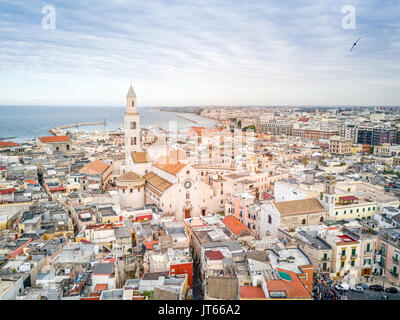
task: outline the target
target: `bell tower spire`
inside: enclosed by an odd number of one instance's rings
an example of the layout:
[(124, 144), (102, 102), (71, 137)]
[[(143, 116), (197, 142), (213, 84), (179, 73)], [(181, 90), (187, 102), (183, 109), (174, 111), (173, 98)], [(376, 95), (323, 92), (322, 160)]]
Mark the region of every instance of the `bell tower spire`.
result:
[(132, 161), (131, 156), (133, 152), (137, 152), (141, 151), (141, 141), (140, 126), (140, 117), (137, 111), (137, 97), (132, 85), (131, 85), (128, 91), (126, 98), (126, 111), (124, 115), (125, 139), (125, 162), (129, 165)]
[(127, 94), (126, 100), (127, 102), (127, 113), (137, 113), (136, 98), (136, 94), (133, 88), (132, 83)]

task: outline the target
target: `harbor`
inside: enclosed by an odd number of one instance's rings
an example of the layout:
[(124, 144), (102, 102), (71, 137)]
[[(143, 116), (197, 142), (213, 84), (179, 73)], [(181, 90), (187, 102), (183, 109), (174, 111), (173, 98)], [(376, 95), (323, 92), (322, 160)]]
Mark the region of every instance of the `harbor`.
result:
[(104, 118), (104, 121), (88, 122), (81, 123), (69, 124), (65, 125), (57, 126), (49, 130), (49, 132), (55, 135), (57, 135), (64, 134), (64, 130), (66, 129), (73, 128), (78, 128), (82, 126), (104, 125), (106, 125), (106, 121)]

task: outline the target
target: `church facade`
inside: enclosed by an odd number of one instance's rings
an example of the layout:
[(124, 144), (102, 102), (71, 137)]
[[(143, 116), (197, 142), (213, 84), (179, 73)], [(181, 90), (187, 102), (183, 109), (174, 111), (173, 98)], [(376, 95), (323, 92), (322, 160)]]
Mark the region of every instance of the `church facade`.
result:
[(126, 97), (126, 111), (124, 115), (125, 141), (125, 163), (122, 167), (122, 175), (116, 179), (121, 208), (139, 208), (146, 204), (155, 203), (165, 212), (174, 213), (177, 221), (192, 217), (214, 213), (214, 200), (212, 188), (200, 179), (200, 173), (184, 160), (184, 154), (183, 150), (171, 151), (166, 145), (165, 154), (153, 160), (141, 145), (140, 116), (137, 110), (137, 96), (131, 85)]

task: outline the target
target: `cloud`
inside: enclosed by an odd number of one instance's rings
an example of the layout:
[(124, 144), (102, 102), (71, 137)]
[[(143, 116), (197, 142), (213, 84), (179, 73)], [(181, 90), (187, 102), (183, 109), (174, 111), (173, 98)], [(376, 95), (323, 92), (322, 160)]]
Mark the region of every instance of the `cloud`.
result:
[[(24, 1), (1, 1), (0, 8), (0, 76), (8, 79), (7, 90), (0, 91), (0, 104), (15, 103), (74, 104), (121, 105), (131, 79), (143, 105), (205, 105), (209, 104), (260, 105), (333, 104), (398, 104), (400, 94), (386, 89), (399, 81), (399, 37), (400, 25), (397, 19), (400, 7), (396, 1), (381, 2), (372, 0), (366, 4), (360, 1), (298, 1), (294, 3), (287, 1), (251, 1), (244, 3), (237, 1), (123, 1), (54, 1), (56, 12), (56, 30), (41, 29), (42, 9), (47, 1), (31, 1), (28, 6)], [(357, 30), (343, 30), (341, 7), (348, 4), (355, 6), (357, 13)], [(362, 34), (362, 39), (353, 52), (348, 54), (352, 43)], [(17, 94), (21, 87), (26, 88), (24, 96)]]

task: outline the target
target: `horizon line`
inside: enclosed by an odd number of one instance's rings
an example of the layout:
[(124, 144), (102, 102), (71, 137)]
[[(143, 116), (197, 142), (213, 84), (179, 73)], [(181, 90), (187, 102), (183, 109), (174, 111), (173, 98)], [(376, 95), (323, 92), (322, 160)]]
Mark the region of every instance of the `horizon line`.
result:
[[(400, 105), (317, 105), (294, 105), (289, 105), (196, 105), (174, 106), (152, 105), (148, 105), (138, 106), (138, 108), (286, 108), (307, 108), (311, 107), (320, 108), (371, 108), (378, 107), (389, 108), (391, 107), (400, 108)], [(0, 104), (0, 107), (75, 107), (90, 107), (113, 108), (125, 108), (125, 106), (107, 105), (58, 105), (46, 104), (42, 105), (38, 104), (33, 105), (17, 104)]]

